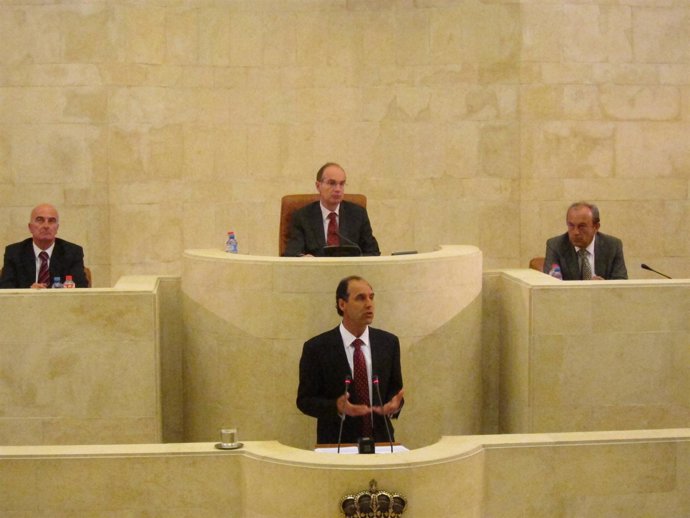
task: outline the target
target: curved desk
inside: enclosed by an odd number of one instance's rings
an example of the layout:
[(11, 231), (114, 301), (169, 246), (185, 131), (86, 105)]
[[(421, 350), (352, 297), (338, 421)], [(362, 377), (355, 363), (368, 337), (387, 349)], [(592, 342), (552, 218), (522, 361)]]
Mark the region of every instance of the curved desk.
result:
[(299, 359), (304, 341), (339, 324), (335, 307), (335, 289), (340, 279), (356, 273), (369, 281), (377, 294), (377, 314), (373, 326), (393, 332), (400, 338), (407, 404), (396, 426), (396, 439), (410, 448), (433, 443), (443, 435), (479, 433), (481, 422), (481, 315), (482, 253), (474, 246), (443, 246), (435, 252), (399, 256), (343, 258), (286, 258), (228, 254), (219, 250), (188, 250), (184, 253), (182, 282), (184, 323), (187, 335), (184, 363), (186, 441), (217, 440), (219, 427), (238, 426), (241, 440), (275, 440), (301, 448), (312, 448), (315, 443), (315, 420), (300, 413), (295, 406)]
[(368, 489), (370, 480), (376, 479), (379, 490), (399, 493), (408, 500), (408, 511), (402, 517), (449, 517), (458, 518), (493, 517), (510, 518), (542, 516), (688, 516), (690, 511), (690, 432), (685, 430), (445, 437), (435, 444), (409, 452), (375, 455), (341, 455), (300, 450), (271, 441), (247, 441), (241, 450), (219, 451), (212, 443), (15, 447), (0, 446), (0, 516), (160, 516), (265, 518), (282, 517), (338, 517), (342, 497)]

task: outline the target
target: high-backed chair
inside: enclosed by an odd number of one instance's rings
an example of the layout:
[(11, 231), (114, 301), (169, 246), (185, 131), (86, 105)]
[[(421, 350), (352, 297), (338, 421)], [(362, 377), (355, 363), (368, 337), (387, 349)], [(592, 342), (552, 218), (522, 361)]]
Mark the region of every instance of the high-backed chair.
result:
[(537, 271), (543, 272), (545, 257), (535, 257), (530, 260), (529, 264), (529, 268), (532, 269), (539, 270)]
[[(319, 199), (319, 193), (311, 194), (293, 194), (283, 196), (281, 202), (281, 208), (279, 232), (279, 255), (282, 256), (286, 248), (290, 233), (292, 218), (292, 214), (297, 210)], [(343, 200), (355, 203), (366, 209), (367, 200), (365, 195), (359, 194), (345, 194)]]

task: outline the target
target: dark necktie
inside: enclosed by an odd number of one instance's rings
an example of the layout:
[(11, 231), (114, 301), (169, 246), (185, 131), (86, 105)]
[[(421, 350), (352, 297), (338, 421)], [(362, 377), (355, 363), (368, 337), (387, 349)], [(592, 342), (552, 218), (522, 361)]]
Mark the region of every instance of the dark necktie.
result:
[[(369, 385), (367, 369), (365, 357), (361, 347), (363, 343), (358, 337), (352, 343), (354, 350), (353, 360), (354, 368), (353, 378), (354, 382), (354, 386), (355, 404), (364, 404), (368, 406), (370, 404), (369, 391)], [(371, 437), (372, 431), (372, 426), (371, 413), (361, 417), (361, 437)]]
[(587, 249), (581, 248), (578, 252), (581, 264), (581, 276), (582, 280), (592, 280), (592, 273), (591, 266), (587, 257)]
[(339, 235), (338, 234), (337, 215), (335, 212), (331, 212), (328, 216), (329, 221), (327, 229), (327, 246), (338, 246), (340, 243)]
[(50, 275), (48, 263), (49, 257), (47, 252), (41, 251), (39, 254), (39, 259), (41, 260), (38, 277), (38, 283), (45, 284), (48, 288), (50, 285)]

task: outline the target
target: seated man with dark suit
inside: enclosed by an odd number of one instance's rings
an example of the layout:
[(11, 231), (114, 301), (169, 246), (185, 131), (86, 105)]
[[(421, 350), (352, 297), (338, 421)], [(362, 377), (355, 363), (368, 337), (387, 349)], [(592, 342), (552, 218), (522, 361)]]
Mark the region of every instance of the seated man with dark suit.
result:
[(323, 256), (325, 246), (358, 245), (363, 255), (376, 256), (380, 255), (378, 244), (374, 237), (366, 209), (356, 204), (343, 200), (347, 173), (337, 164), (328, 162), (320, 168), (316, 177), (316, 188), (321, 198), (293, 213), (290, 236), (283, 256)]
[(568, 209), (566, 216), (567, 230), (565, 234), (551, 238), (547, 241), (543, 273), (549, 273), (555, 264), (560, 267), (563, 280), (600, 280), (627, 279), (627, 272), (624, 259), (622, 242), (618, 238), (599, 232), (600, 224), (599, 210), (597, 206), (586, 202), (578, 202), (572, 204)]
[(370, 327), (374, 317), (374, 293), (368, 282), (361, 277), (351, 276), (340, 281), (336, 291), (336, 308), (343, 321), (340, 325), (307, 341), (304, 345), (299, 367), (299, 383), (296, 404), (302, 412), (317, 419), (317, 444), (356, 443), (360, 437), (371, 437), (377, 442), (388, 442), (387, 424), (393, 442), (394, 431), (389, 419), (398, 415), (403, 404), (403, 384), (400, 360), (400, 345), (397, 337), (388, 332)]
[(71, 275), (77, 287), (88, 287), (84, 266), (82, 247), (55, 237), (59, 227), (59, 216), (56, 208), (48, 204), (41, 204), (33, 209), (28, 227), (32, 237), (18, 243), (8, 245), (5, 250), (2, 274), (0, 278), (0, 288), (8, 289), (17, 288), (33, 288), (38, 289), (50, 287), (54, 277), (59, 277), (63, 283), (67, 275)]

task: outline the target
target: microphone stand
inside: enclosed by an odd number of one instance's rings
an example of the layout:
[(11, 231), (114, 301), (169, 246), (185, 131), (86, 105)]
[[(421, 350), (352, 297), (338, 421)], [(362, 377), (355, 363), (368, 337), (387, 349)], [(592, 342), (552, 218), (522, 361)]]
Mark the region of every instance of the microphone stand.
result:
[[(381, 407), (383, 409), (384, 404), (383, 404), (379, 386), (379, 378), (377, 374), (372, 377), (372, 383), (376, 388), (376, 390)], [(388, 420), (388, 416), (384, 414), (383, 416), (387, 434), (389, 441), (390, 445), (391, 453), (393, 453), (393, 443), (389, 425)]]
[[(342, 434), (344, 422), (346, 415), (344, 412), (341, 416), (341, 421), (339, 429), (338, 441), (337, 448), (337, 452), (339, 455), (341, 444)], [(345, 384), (345, 388), (344, 395), (347, 395), (348, 393), (349, 386), (352, 380), (350, 375), (347, 375), (344, 382)]]

